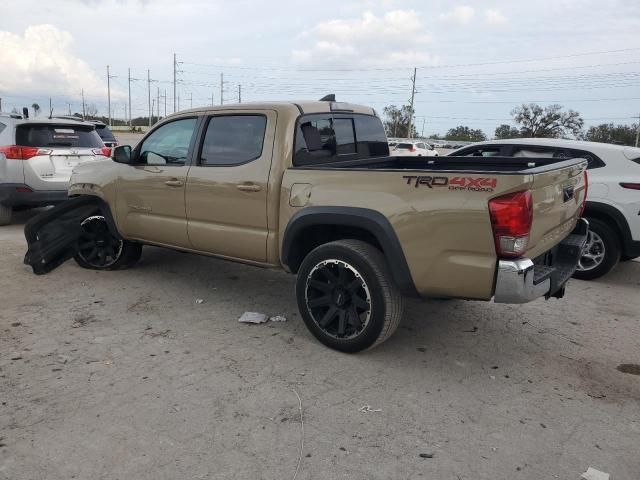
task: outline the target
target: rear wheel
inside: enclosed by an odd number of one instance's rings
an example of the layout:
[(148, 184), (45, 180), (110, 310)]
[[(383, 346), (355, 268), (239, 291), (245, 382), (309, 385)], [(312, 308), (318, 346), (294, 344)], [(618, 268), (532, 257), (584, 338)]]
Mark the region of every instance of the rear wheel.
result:
[(10, 224), (13, 210), (11, 206), (8, 206), (0, 205), (0, 226), (2, 226)]
[(608, 273), (616, 266), (619, 261), (621, 256), (620, 241), (614, 230), (606, 223), (598, 219), (588, 218), (589, 224), (589, 231), (587, 241), (584, 248), (576, 271), (573, 277), (585, 280), (590, 280), (598, 278)]
[(389, 270), (381, 252), (373, 246), (358, 240), (340, 240), (317, 247), (305, 258), (299, 270), (296, 286), (297, 303), (303, 319), (313, 335), (324, 344), (342, 352), (353, 353), (376, 346), (389, 338), (396, 329), (402, 316), (403, 298), (393, 283)]
[(121, 239), (112, 234), (104, 217), (100, 215), (95, 215), (87, 218), (81, 223), (84, 232), (78, 243), (78, 249), (74, 259), (82, 268), (98, 270), (116, 270), (130, 267), (138, 261), (141, 255), (142, 245)]

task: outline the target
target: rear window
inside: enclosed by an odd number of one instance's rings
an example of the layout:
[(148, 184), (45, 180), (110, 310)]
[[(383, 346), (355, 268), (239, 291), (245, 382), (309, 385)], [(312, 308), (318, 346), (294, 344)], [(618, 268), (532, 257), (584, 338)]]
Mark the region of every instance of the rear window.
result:
[(399, 149), (411, 149), (413, 148), (413, 144), (405, 143), (399, 143), (396, 148)]
[(96, 131), (102, 140), (111, 141), (116, 141), (115, 137), (111, 131), (110, 130), (110, 129), (105, 126), (96, 126)]
[(86, 148), (103, 147), (103, 142), (94, 128), (75, 125), (24, 125), (18, 126), (16, 133), (16, 143), (21, 146), (42, 147), (71, 147)]
[(376, 117), (368, 115), (334, 113), (305, 115), (300, 118), (296, 129), (293, 164), (297, 166), (326, 164), (327, 163), (389, 155), (389, 145), (381, 121)]

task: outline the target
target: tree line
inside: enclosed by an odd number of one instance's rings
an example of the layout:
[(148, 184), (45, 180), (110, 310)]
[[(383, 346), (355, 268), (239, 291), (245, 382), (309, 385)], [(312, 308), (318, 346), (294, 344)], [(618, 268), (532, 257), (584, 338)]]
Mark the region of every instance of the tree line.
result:
[[(520, 105), (510, 112), (515, 125), (503, 124), (496, 127), (494, 134), (495, 139), (524, 138), (574, 138), (580, 140), (609, 143), (634, 146), (637, 138), (638, 124), (620, 124), (606, 123), (584, 129), (584, 121), (578, 112), (571, 109), (566, 110), (560, 105), (556, 104), (543, 107), (534, 103)], [(399, 107), (391, 105), (384, 108), (384, 124), (387, 135), (391, 137), (406, 138), (414, 138), (419, 136), (417, 130), (413, 124), (408, 132), (411, 117), (413, 113), (410, 106), (406, 105)], [(464, 125), (460, 125), (450, 129), (442, 136), (435, 134), (428, 137), (453, 141), (465, 141), (474, 142), (487, 140), (487, 135), (480, 129), (474, 129)]]

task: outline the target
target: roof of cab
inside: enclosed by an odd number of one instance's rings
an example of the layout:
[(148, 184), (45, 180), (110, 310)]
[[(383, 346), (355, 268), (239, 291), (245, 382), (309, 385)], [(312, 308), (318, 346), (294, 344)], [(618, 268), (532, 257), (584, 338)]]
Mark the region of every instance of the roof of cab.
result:
[(199, 107), (191, 109), (182, 110), (166, 117), (168, 118), (174, 115), (182, 115), (190, 113), (201, 113), (213, 111), (236, 110), (258, 109), (269, 110), (296, 112), (296, 115), (303, 114), (325, 113), (336, 112), (346, 112), (370, 115), (377, 115), (374, 109), (366, 106), (342, 102), (320, 101), (314, 101), (304, 100), (302, 101), (283, 101), (261, 102), (249, 102), (238, 104), (226, 104), (214, 106)]

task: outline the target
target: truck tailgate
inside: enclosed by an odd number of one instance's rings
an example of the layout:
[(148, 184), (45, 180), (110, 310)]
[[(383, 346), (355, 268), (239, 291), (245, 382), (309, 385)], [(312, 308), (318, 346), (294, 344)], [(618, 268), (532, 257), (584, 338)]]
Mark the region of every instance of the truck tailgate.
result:
[(586, 180), (585, 176), (586, 162), (578, 164), (566, 166), (559, 165), (558, 169), (533, 174), (533, 181), (530, 187), (533, 200), (533, 220), (529, 240), (529, 244), (526, 255), (530, 258), (534, 258), (551, 249), (566, 237), (574, 228), (586, 195)]

